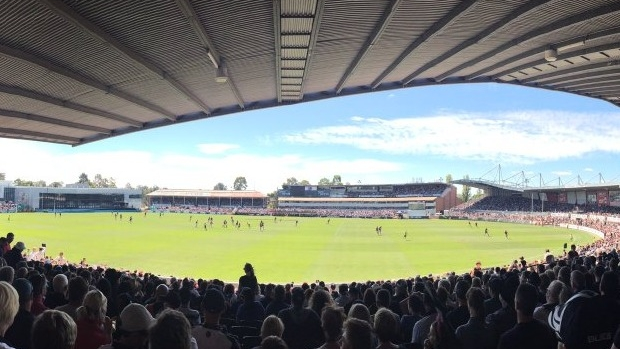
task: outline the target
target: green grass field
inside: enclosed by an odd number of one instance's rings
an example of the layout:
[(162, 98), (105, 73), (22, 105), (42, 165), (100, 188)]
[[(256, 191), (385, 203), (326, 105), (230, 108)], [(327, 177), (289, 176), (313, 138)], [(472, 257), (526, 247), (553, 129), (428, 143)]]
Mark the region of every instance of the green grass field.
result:
[[(0, 215), (0, 235), (10, 231), (15, 233), (17, 241), (24, 241), (29, 249), (47, 243), (47, 254), (55, 257), (62, 250), (68, 260), (76, 262), (85, 257), (88, 263), (132, 270), (142, 270), (165, 276), (188, 276), (236, 281), (242, 273), (243, 266), (247, 261), (253, 264), (260, 282), (309, 282), (319, 279), (329, 282), (360, 280), (390, 279), (451, 271), (463, 272), (469, 270), (478, 259), (485, 266), (505, 265), (522, 255), (528, 260), (541, 259), (547, 247), (557, 254), (562, 252), (562, 243), (569, 242), (571, 232), (577, 244), (584, 244), (595, 240), (590, 234), (565, 229), (515, 224), (479, 222), (477, 228), (465, 221), (441, 220), (406, 220), (332, 219), (329, 225), (326, 218), (307, 218), (279, 217), (275, 223), (273, 217), (235, 216), (241, 223), (241, 229), (231, 227), (230, 216), (214, 216), (214, 225), (205, 232), (203, 225), (208, 216), (183, 214), (164, 214), (162, 218), (157, 214), (125, 213), (122, 220), (115, 220), (111, 213), (65, 213), (59, 218), (50, 213), (21, 213)], [(258, 231), (261, 218), (265, 223), (265, 232)], [(382, 237), (375, 233), (375, 226), (382, 226)], [(225, 218), (229, 220), (228, 228), (221, 227)], [(489, 229), (491, 237), (484, 236), (484, 227)], [(509, 240), (504, 237), (504, 229), (509, 231)], [(405, 230), (408, 234), (407, 240), (403, 237)], [(129, 223), (129, 216), (133, 216), (133, 222)]]

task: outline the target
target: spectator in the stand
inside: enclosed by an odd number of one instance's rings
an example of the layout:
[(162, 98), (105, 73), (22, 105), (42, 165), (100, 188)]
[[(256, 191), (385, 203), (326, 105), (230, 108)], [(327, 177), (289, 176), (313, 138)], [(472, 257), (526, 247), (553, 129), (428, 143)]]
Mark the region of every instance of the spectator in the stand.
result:
[(127, 306), (121, 311), (115, 334), (113, 343), (111, 344), (101, 346), (99, 349), (143, 349), (148, 341), (148, 331), (155, 321), (148, 311), (143, 305), (136, 303), (132, 303)]
[(337, 306), (344, 307), (349, 303), (348, 292), (348, 285), (343, 283), (338, 286), (338, 292), (339, 296), (335, 299), (335, 303)]
[(275, 285), (271, 283), (268, 284), (264, 286), (263, 298), (259, 300), (265, 309), (266, 309), (269, 304), (273, 301), (274, 295), (274, 291)]
[(14, 279), (15, 272), (14, 268), (6, 265), (1, 267), (0, 268), (0, 281), (6, 281), (7, 283), (12, 284)]
[(71, 317), (66, 313), (54, 310), (46, 310), (44, 313), (37, 317), (33, 325), (32, 334), (32, 349), (74, 349), (77, 336), (77, 326)]
[(88, 285), (83, 277), (78, 276), (71, 279), (68, 286), (68, 303), (65, 305), (57, 307), (56, 310), (62, 311), (68, 314), (75, 321), (77, 321), (77, 309), (81, 306), (85, 296), (88, 291)]
[(362, 320), (367, 322), (371, 325), (371, 317), (370, 313), (368, 309), (364, 304), (360, 303), (356, 303), (350, 309), (348, 314), (348, 318), (354, 318)]
[(282, 337), (290, 348), (296, 348), (305, 349), (316, 348), (324, 343), (324, 339), (320, 319), (316, 313), (309, 309), (303, 308), (304, 294), (303, 288), (298, 287), (294, 287), (291, 292), (292, 307), (279, 312), (278, 317), (284, 322), (284, 332)]
[(274, 298), (267, 306), (265, 311), (266, 315), (277, 315), (280, 311), (289, 307), (290, 305), (285, 302), (285, 288), (281, 285), (277, 285), (274, 290)]
[(562, 282), (558, 280), (553, 280), (547, 288), (546, 295), (546, 303), (536, 308), (533, 315), (535, 319), (540, 321), (545, 324), (547, 324), (548, 315), (559, 303), (560, 294), (566, 287)]
[[(377, 311), (382, 308), (389, 308), (391, 301), (391, 297), (390, 292), (386, 289), (381, 289), (377, 291), (376, 296), (376, 309)], [(370, 313), (373, 314), (371, 310), (369, 306)]]
[(502, 305), (500, 299), (499, 300), (502, 284), (502, 280), (498, 277), (491, 277), (488, 283), (488, 290), (490, 298), (484, 301), (485, 314), (487, 315), (491, 314), (500, 309), (501, 309)]
[(514, 298), (519, 282), (518, 278), (511, 274), (504, 282), (500, 294), (500, 300), (502, 304), (502, 308), (494, 313), (487, 315), (486, 319), (486, 323), (494, 337), (496, 341), (507, 331), (513, 327), (517, 322), (517, 315), (514, 306)]
[(356, 286), (351, 286), (348, 291), (348, 295), (349, 301), (344, 307), (344, 311), (348, 314), (350, 309), (353, 305), (358, 303), (363, 304), (363, 302), (361, 298), (360, 297), (360, 291), (358, 287)]
[(333, 301), (330, 294), (324, 290), (316, 290), (312, 295), (310, 299), (308, 307), (314, 311), (320, 317), (324, 308), (328, 306), (333, 306)]
[(12, 232), (8, 232), (10, 233), (7, 233), (6, 238), (4, 238), (0, 244), (0, 248), (2, 249), (2, 255), (6, 254), (7, 253), (12, 249), (11, 244), (14, 240), (14, 235)]
[(188, 319), (192, 327), (195, 326), (200, 325), (201, 321), (200, 317), (200, 313), (196, 310), (190, 308), (191, 292), (188, 288), (182, 288), (179, 293), (180, 297), (181, 304), (178, 310), (184, 314)]
[(453, 310), (449, 312), (446, 316), (447, 323), (451, 326), (452, 330), (456, 330), (459, 326), (464, 324), (468, 322), (470, 318), (467, 302), (467, 298), (466, 296), (470, 286), (468, 282), (464, 280), (461, 280), (456, 283), (454, 291), (457, 303), (457, 307)]
[(405, 342), (411, 341), (413, 328), (416, 322), (422, 318), (422, 313), (424, 312), (424, 308), (421, 296), (417, 293), (412, 293), (407, 300), (407, 313), (402, 316), (400, 322), (400, 326), (401, 340)]
[(21, 241), (16, 243), (14, 247), (8, 251), (4, 253), (3, 257), (6, 261), (8, 266), (10, 266), (14, 268), (16, 268), (17, 263), (21, 261), (25, 261), (25, 259), (22, 255), (23, 252), (26, 248), (25, 244)]
[(249, 263), (245, 263), (244, 270), (245, 274), (239, 278), (239, 282), (238, 289), (240, 294), (244, 287), (250, 288), (256, 295), (258, 292), (258, 283), (253, 266)]
[(169, 309), (165, 309), (158, 316), (155, 323), (149, 330), (149, 349), (190, 349), (197, 344), (191, 333), (191, 327), (186, 317), (181, 313), (175, 310)]
[(263, 339), (267, 337), (272, 336), (282, 337), (284, 329), (284, 325), (280, 319), (274, 315), (269, 315), (263, 322), (260, 332), (260, 337)]
[(27, 279), (21, 278), (14, 281), (13, 286), (18, 293), (19, 301), (19, 310), (12, 325), (6, 332), (5, 337), (16, 349), (31, 349), (31, 333), (32, 327), (35, 317), (30, 311), (33, 299), (32, 292), (33, 291), (31, 283)]
[(367, 322), (353, 318), (346, 321), (343, 326), (342, 349), (372, 349), (372, 328)]
[(241, 295), (243, 299), (243, 303), (238, 307), (236, 314), (236, 320), (238, 323), (243, 321), (252, 322), (263, 321), (265, 317), (265, 310), (260, 302), (255, 300), (255, 291), (247, 287), (244, 287), (241, 292)]
[(275, 336), (268, 336), (262, 340), (261, 344), (259, 348), (262, 349), (289, 349), (289, 348), (282, 338)]
[(458, 327), (455, 332), (456, 339), (461, 345), (461, 349), (489, 349), (494, 347), (495, 340), (485, 324), (484, 295), (481, 289), (474, 288), (470, 288), (466, 294), (468, 310), (469, 310), (470, 317), (467, 323)]
[(517, 315), (517, 324), (511, 329), (506, 332), (500, 337), (498, 349), (524, 348), (533, 349), (557, 349), (557, 341), (552, 331), (546, 326), (533, 318), (533, 313), (537, 303), (538, 293), (535, 286), (526, 283), (521, 285), (517, 288), (514, 303)]
[(152, 316), (156, 317), (155, 316), (164, 309), (164, 305), (166, 297), (169, 291), (168, 287), (164, 284), (160, 284), (156, 287), (155, 294), (155, 298), (152, 302), (147, 304), (146, 307), (148, 309)]
[(220, 325), (220, 320), (226, 309), (226, 301), (224, 296), (220, 290), (212, 287), (205, 292), (201, 305), (204, 320), (203, 325), (192, 328), (192, 334), (197, 343), (198, 349), (218, 348), (227, 349), (236, 349), (240, 348), (237, 338), (229, 334), (225, 326)]
[(7, 330), (13, 323), (15, 317), (19, 309), (19, 297), (17, 291), (11, 285), (4, 281), (0, 281), (0, 349), (12, 349), (14, 348), (5, 343), (4, 338)]
[(339, 341), (341, 337), (345, 317), (342, 307), (328, 306), (323, 309), (321, 317), (321, 323), (326, 342), (318, 349), (340, 349)]
[(112, 322), (110, 318), (106, 316), (107, 305), (107, 301), (104, 295), (99, 290), (93, 290), (88, 292), (84, 298), (82, 306), (77, 309), (77, 324), (78, 333), (76, 341), (76, 348), (85, 349), (96, 349), (103, 345), (111, 343), (112, 337)]
[(368, 287), (364, 292), (362, 299), (364, 305), (368, 308), (369, 312), (373, 315), (375, 314), (378, 308), (377, 307), (377, 296), (375, 292), (372, 288)]
[(47, 290), (47, 279), (41, 274), (36, 273), (31, 275), (28, 279), (31, 283), (33, 288), (33, 300), (31, 309), (32, 315), (36, 316), (40, 314), (44, 311), (48, 309), (44, 304), (44, 298), (46, 294)]
[(53, 309), (59, 306), (67, 304), (67, 300), (68, 280), (67, 276), (63, 274), (56, 274), (52, 280), (52, 291), (47, 294), (44, 301), (44, 305), (48, 308)]
[(433, 322), (435, 322), (437, 315), (436, 309), (431, 296), (424, 292), (423, 297), (423, 302), (425, 310), (425, 315), (421, 320), (417, 321), (413, 328), (412, 333), (411, 343), (418, 344), (419, 346), (423, 345), (428, 336), (430, 332), (430, 328)]
[(398, 316), (388, 308), (383, 307), (378, 310), (374, 317), (374, 328), (379, 344), (376, 348), (386, 349), (388, 348), (393, 349), (399, 348), (395, 343), (398, 339), (399, 336), (398, 331)]

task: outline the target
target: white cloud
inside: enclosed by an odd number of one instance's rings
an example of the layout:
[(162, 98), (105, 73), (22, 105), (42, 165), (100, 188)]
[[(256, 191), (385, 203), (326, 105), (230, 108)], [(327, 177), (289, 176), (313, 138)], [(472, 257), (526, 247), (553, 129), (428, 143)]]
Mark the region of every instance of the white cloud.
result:
[(289, 177), (295, 177), (300, 180), (304, 179), (316, 184), (322, 176), (330, 178), (336, 174), (341, 175), (344, 181), (356, 182), (360, 180), (365, 183), (379, 183), (383, 179), (401, 175), (404, 167), (399, 163), (369, 158), (359, 158), (343, 159), (306, 156), (297, 154), (267, 155), (244, 154), (238, 153), (213, 156), (203, 155), (190, 155), (173, 152), (159, 154), (148, 151), (88, 151), (81, 147), (73, 148), (40, 143), (0, 138), (0, 149), (19, 149), (19, 151), (8, 151), (3, 154), (3, 170), (10, 181), (19, 178), (29, 180), (61, 181), (65, 183), (73, 183), (77, 181), (80, 174), (84, 172), (92, 179), (97, 173), (105, 177), (113, 177), (119, 187), (124, 187), (127, 182), (133, 185), (156, 185), (169, 188), (194, 188), (211, 189), (216, 183), (221, 182), (230, 187), (237, 176), (245, 176), (248, 183), (248, 189), (257, 190), (266, 193), (274, 191)]
[(568, 176), (572, 175), (572, 172), (570, 171), (552, 171), (551, 173), (558, 176)]
[(236, 149), (238, 149), (240, 146), (236, 144), (218, 143), (206, 143), (204, 144), (199, 144), (198, 147), (201, 152), (205, 154), (217, 154), (224, 153), (231, 150)]
[(391, 93), (386, 97), (390, 98), (390, 99), (395, 97), (395, 94), (393, 93)]
[(620, 153), (620, 115), (616, 113), (599, 114), (573, 113), (558, 111), (519, 111), (515, 112), (483, 113), (446, 113), (438, 116), (392, 119), (353, 117), (349, 125), (320, 127), (284, 136), (284, 140), (291, 143), (313, 145), (345, 145), (365, 150), (394, 154), (433, 155), (458, 159), (469, 159), (518, 164), (530, 164), (540, 161), (550, 161), (581, 156), (594, 151)]
[(591, 168), (584, 168), (583, 171), (586, 172), (592, 172), (595, 171)]

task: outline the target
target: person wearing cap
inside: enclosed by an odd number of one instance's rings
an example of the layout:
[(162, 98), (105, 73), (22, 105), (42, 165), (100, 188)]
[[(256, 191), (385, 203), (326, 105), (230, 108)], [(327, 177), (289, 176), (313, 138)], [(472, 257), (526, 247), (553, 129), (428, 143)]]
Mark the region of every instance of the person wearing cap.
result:
[(225, 326), (220, 324), (220, 319), (226, 308), (226, 302), (224, 296), (220, 290), (212, 287), (205, 292), (201, 305), (204, 320), (203, 325), (192, 328), (192, 335), (196, 340), (198, 349), (215, 348), (219, 348), (226, 349), (228, 348), (237, 349), (241, 347), (236, 337), (230, 335)]
[(85, 296), (81, 307), (77, 308), (77, 319), (76, 323), (78, 331), (76, 342), (76, 348), (83, 349), (96, 349), (105, 344), (111, 343), (112, 328), (112, 322), (110, 318), (106, 316), (107, 306), (107, 300), (103, 294), (97, 290), (91, 290)]
[(23, 260), (25, 261), (25, 259), (22, 255), (23, 251), (27, 248), (26, 247), (24, 243), (20, 241), (21, 242), (17, 242), (13, 248), (5, 253), (3, 256), (6, 261), (8, 265), (14, 268), (16, 267), (17, 263)]
[(4, 337), (8, 328), (11, 326), (19, 309), (19, 297), (17, 291), (8, 283), (4, 281), (0, 281), (0, 349), (13, 349), (13, 347), (9, 345)]
[(5, 338), (18, 349), (31, 349), (30, 336), (35, 317), (31, 312), (31, 308), (33, 300), (33, 288), (30, 282), (27, 279), (19, 278), (14, 281), (12, 286), (14, 287), (18, 294), (19, 302), (19, 309), (15, 317), (12, 326), (6, 331)]
[(148, 331), (155, 322), (155, 320), (143, 305), (136, 303), (131, 303), (124, 308), (120, 314), (120, 320), (118, 324), (114, 341), (110, 344), (103, 345), (98, 349), (140, 349), (144, 348), (148, 340)]

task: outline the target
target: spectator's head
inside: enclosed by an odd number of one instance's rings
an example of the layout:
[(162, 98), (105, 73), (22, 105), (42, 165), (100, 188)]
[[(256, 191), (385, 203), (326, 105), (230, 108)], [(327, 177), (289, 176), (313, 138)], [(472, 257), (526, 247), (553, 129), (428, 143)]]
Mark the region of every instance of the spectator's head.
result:
[(203, 310), (207, 315), (209, 314), (219, 316), (226, 310), (226, 301), (222, 292), (215, 288), (209, 288), (205, 293), (201, 305)]
[(303, 289), (299, 287), (294, 287), (291, 291), (291, 300), (293, 307), (298, 308), (302, 308), (305, 298)]
[(262, 349), (288, 349), (288, 347), (286, 343), (282, 338), (275, 336), (268, 336), (262, 340), (260, 347)]
[(323, 310), (321, 317), (321, 322), (324, 335), (327, 342), (334, 342), (338, 340), (342, 334), (342, 330), (345, 317), (344, 313), (342, 308), (338, 307), (330, 306), (326, 306)]
[(14, 279), (15, 273), (14, 268), (10, 266), (4, 266), (0, 267), (0, 281), (6, 281), (7, 283), (12, 284)]
[(270, 336), (274, 336), (281, 337), (284, 330), (284, 325), (282, 321), (277, 316), (273, 315), (269, 315), (263, 322), (261, 328), (260, 335), (263, 339)]
[(360, 303), (357, 303), (352, 305), (350, 309), (348, 314), (348, 318), (354, 318), (362, 320), (370, 324), (370, 314), (369, 310), (365, 305)]
[(78, 276), (71, 279), (68, 286), (68, 299), (69, 303), (75, 304), (79, 304), (81, 305), (85, 296), (88, 291), (88, 285), (85, 279), (79, 276)]
[(575, 293), (584, 290), (586, 287), (586, 281), (583, 273), (577, 270), (575, 270), (571, 272), (570, 277), (570, 282), (571, 288)]
[(425, 312), (424, 311), (424, 306), (422, 300), (422, 298), (420, 294), (416, 292), (417, 293), (412, 293), (408, 298), (408, 309), (410, 314), (416, 314), (420, 315)]
[(559, 303), (560, 295), (562, 291), (566, 286), (561, 281), (557, 280), (553, 280), (549, 285), (547, 288), (546, 295), (546, 302), (552, 304), (557, 304)]
[(131, 303), (122, 310), (120, 314), (120, 320), (118, 326), (117, 333), (122, 344), (129, 348), (143, 348), (148, 339), (148, 331), (155, 322), (155, 320), (143, 305), (136, 303)]
[(614, 272), (608, 271), (603, 274), (601, 278), (600, 287), (600, 292), (604, 295), (616, 299), (618, 298), (619, 288), (620, 288), (618, 275)]
[(519, 285), (517, 289), (515, 296), (515, 309), (520, 316), (528, 317), (532, 317), (537, 304), (538, 294), (537, 290), (535, 286), (527, 283)]
[(46, 310), (35, 319), (32, 329), (32, 349), (73, 349), (74, 347), (77, 335), (77, 327), (75, 322), (67, 313), (55, 310)]
[(375, 291), (371, 288), (369, 286), (364, 292), (363, 299), (363, 303), (367, 306), (369, 307), (376, 304), (376, 295)]
[(330, 294), (326, 291), (321, 289), (314, 292), (311, 297), (309, 302), (308, 307), (316, 312), (319, 317), (324, 308), (333, 304), (333, 301)]
[(500, 300), (509, 307), (513, 307), (514, 303), (514, 299), (517, 287), (519, 286), (519, 279), (515, 276), (509, 276), (504, 282), (501, 289), (500, 294)]
[(277, 285), (274, 289), (274, 300), (281, 302), (285, 300), (286, 292), (284, 286), (280, 285)]
[(354, 318), (349, 318), (343, 325), (342, 349), (372, 349), (372, 330), (369, 323), (365, 321)]
[(484, 304), (484, 294), (481, 289), (477, 288), (470, 288), (467, 292), (466, 296), (467, 300), (468, 309), (471, 317), (484, 317), (485, 313)]
[(494, 298), (499, 297), (501, 290), (502, 285), (502, 281), (500, 278), (496, 277), (492, 277), (489, 281), (488, 286), (489, 284), (489, 290), (490, 296)]
[(245, 287), (241, 290), (241, 295), (243, 299), (244, 303), (251, 303), (255, 301), (255, 292), (251, 288)]
[(66, 275), (62, 274), (56, 274), (52, 280), (52, 284), (53, 290), (56, 294), (57, 293), (65, 295), (67, 291), (68, 285), (68, 279)]
[(246, 274), (247, 275), (253, 276), (254, 274), (254, 269), (251, 263), (246, 263), (244, 267), (244, 271)]
[(397, 315), (387, 308), (380, 308), (376, 313), (374, 319), (374, 329), (380, 342), (385, 343), (393, 341), (396, 339), (398, 332), (398, 326)]
[(163, 302), (169, 291), (168, 286), (164, 284), (159, 284), (156, 288), (155, 293), (156, 299)]
[(376, 298), (376, 302), (377, 308), (386, 308), (390, 306), (391, 297), (390, 292), (386, 289), (381, 289), (377, 291)]
[(0, 281), (0, 336), (4, 336), (7, 329), (12, 325), (19, 308), (19, 297), (17, 291), (10, 284), (5, 281)]
[(157, 318), (155, 324), (149, 329), (149, 349), (191, 349), (191, 327), (188, 320), (181, 312), (170, 309), (164, 309)]
[(107, 310), (107, 300), (104, 295), (100, 291), (96, 290), (90, 290), (85, 296), (81, 306), (77, 310), (77, 319), (87, 319), (97, 321), (103, 321)]
[(10, 232), (8, 234), (7, 232), (6, 240), (9, 244), (13, 242), (14, 240), (14, 233)]
[(466, 296), (468, 290), (469, 290), (470, 286), (468, 282), (463, 280), (461, 280), (456, 283), (454, 290), (455, 295), (458, 301), (463, 302), (461, 303), (465, 304), (467, 299)]
[(33, 289), (32, 285), (28, 280), (23, 278), (19, 278), (14, 281), (13, 286), (18, 294), (20, 307), (24, 308), (29, 311), (32, 304), (33, 296)]
[(47, 288), (47, 282), (46, 277), (38, 273), (35, 273), (28, 277), (28, 279), (31, 283), (33, 288), (33, 297), (36, 297), (35, 298), (39, 296), (45, 295)]
[(181, 305), (181, 298), (178, 292), (169, 292), (166, 296), (164, 302), (165, 306), (169, 308), (174, 309), (178, 309)]

